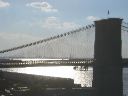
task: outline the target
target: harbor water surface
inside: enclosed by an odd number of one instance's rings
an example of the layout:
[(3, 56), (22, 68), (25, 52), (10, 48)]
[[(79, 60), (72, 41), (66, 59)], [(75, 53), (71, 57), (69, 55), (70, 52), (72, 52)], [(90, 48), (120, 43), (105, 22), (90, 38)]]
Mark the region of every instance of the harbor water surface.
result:
[[(2, 71), (15, 72), (21, 73), (32, 74), (47, 76), (58, 77), (69, 78), (74, 79), (74, 83), (77, 84), (81, 84), (81, 87), (90, 87), (92, 86), (93, 74), (93, 68), (89, 68), (89, 69), (85, 71), (86, 70), (76, 70), (75, 71), (74, 66), (61, 66), (57, 67), (34, 67), (18, 68), (7, 68), (1, 69)], [(123, 94), (126, 96), (128, 96), (128, 68), (123, 68)]]

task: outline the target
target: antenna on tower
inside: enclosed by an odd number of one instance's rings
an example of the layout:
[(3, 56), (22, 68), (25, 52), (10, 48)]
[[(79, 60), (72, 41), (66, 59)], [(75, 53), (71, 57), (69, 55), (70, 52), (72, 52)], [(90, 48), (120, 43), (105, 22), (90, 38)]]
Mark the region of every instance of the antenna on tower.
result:
[(108, 9), (107, 14), (107, 18), (109, 18), (110, 12)]
[(111, 14), (110, 13), (108, 9), (107, 15)]

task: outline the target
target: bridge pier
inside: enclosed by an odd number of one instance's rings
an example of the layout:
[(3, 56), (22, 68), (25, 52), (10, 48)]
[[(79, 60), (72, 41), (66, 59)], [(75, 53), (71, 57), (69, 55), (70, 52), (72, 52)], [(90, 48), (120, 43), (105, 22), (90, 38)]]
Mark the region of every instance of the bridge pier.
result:
[(122, 19), (116, 18), (108, 18), (110, 19), (105, 19), (97, 21), (95, 21), (95, 39), (94, 58), (96, 59), (96, 63), (94, 64), (93, 75), (93, 86), (95, 90), (94, 91), (94, 96), (123, 96), (123, 92), (122, 75), (122, 68), (121, 59), (122, 61), (121, 52), (121, 27)]

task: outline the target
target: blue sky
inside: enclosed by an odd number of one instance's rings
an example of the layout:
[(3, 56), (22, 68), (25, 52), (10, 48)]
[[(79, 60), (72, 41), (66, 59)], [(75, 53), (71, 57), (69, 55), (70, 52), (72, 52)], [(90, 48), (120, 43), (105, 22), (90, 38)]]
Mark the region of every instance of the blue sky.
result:
[[(103, 19), (101, 18), (116, 17), (123, 18), (127, 23), (128, 19), (128, 11), (127, 13), (128, 5), (128, 0), (0, 0), (0, 41), (1, 47), (0, 49), (3, 49), (20, 45), (26, 43), (45, 38), (54, 35), (69, 31), (70, 30), (78, 28), (78, 27), (93, 23), (94, 20)], [(109, 17), (107, 14), (108, 9), (110, 12)]]

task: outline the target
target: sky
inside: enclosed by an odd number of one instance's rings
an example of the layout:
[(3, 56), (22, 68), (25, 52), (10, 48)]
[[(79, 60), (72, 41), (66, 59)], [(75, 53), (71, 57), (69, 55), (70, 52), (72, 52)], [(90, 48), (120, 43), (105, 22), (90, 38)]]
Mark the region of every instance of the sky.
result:
[[(101, 19), (106, 18), (114, 17), (123, 18), (126, 23), (128, 20), (128, 11), (127, 13), (128, 5), (128, 0), (0, 0), (0, 50), (4, 49), (8, 49), (8, 48), (17, 46), (31, 42), (46, 38), (54, 35), (63, 33), (71, 30), (76, 29), (82, 26), (93, 23), (93, 21)], [(107, 14), (109, 9), (109, 15)]]

